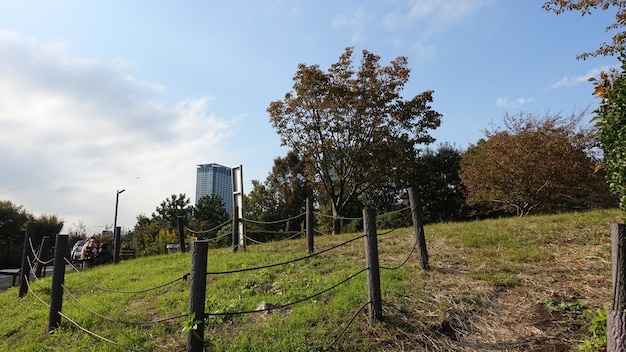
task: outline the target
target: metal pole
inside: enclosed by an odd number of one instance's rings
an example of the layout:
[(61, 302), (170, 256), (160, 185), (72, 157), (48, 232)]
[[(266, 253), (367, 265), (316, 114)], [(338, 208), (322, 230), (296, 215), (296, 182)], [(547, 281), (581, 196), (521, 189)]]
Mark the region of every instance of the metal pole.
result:
[(177, 217), (178, 223), (179, 241), (180, 249), (181, 252), (186, 252), (185, 243), (184, 227), (183, 220), (184, 216), (179, 216)]
[(232, 230), (232, 244), (233, 252), (237, 252), (239, 245), (239, 211), (237, 206), (235, 206), (234, 209), (233, 213)]
[(120, 262), (119, 261), (119, 240), (118, 235), (116, 230), (117, 228), (117, 217), (118, 213), (119, 195), (125, 191), (125, 189), (121, 189), (123, 190), (117, 190), (116, 194), (115, 213), (114, 218), (113, 233), (114, 255), (114, 263)]
[(121, 247), (120, 243), (121, 231), (121, 227), (115, 227), (114, 232), (114, 249), (115, 247), (114, 254), (114, 263), (115, 263), (119, 262), (120, 258), (120, 251)]

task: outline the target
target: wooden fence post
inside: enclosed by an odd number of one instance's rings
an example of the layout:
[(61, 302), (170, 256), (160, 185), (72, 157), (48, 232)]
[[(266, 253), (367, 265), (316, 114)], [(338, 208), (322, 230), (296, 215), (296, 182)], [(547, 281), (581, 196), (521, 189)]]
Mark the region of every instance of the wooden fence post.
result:
[(626, 225), (614, 223), (611, 226), (612, 258), (612, 271), (613, 299), (611, 308), (607, 314), (607, 352), (621, 352), (626, 351), (626, 314), (624, 310), (626, 309), (626, 237), (625, 233)]
[(186, 252), (185, 243), (185, 239), (183, 221), (183, 216), (179, 216), (177, 217), (178, 223), (179, 241), (180, 249), (181, 252)]
[(426, 244), (424, 230), (423, 217), (420, 200), (416, 190), (412, 186), (408, 190), (412, 219), (418, 252), (420, 268), (424, 270), (429, 270), (430, 268)]
[(63, 296), (63, 289), (65, 270), (66, 266), (65, 257), (67, 249), (68, 239), (68, 234), (57, 234), (55, 244), (54, 262), (50, 298), (48, 331), (52, 332), (60, 326)]
[(32, 260), (33, 256), (31, 244), (31, 238), (33, 237), (35, 230), (35, 222), (28, 222), (26, 228), (24, 242), (22, 261), (20, 272), (20, 281), (19, 298), (24, 297), (28, 291), (28, 282), (26, 282), (30, 280), (30, 263)]
[(208, 241), (204, 240), (191, 242), (191, 264), (190, 285), (189, 308), (190, 320), (193, 315), (193, 320), (198, 321), (197, 329), (188, 332), (187, 337), (186, 352), (202, 352), (204, 348), (204, 325), (206, 286), (206, 278), (208, 255)]
[(306, 199), (306, 206), (305, 223), (306, 227), (307, 247), (307, 253), (310, 255), (314, 253), (314, 226), (313, 207), (313, 203), (310, 197)]
[(370, 303), (369, 308), (369, 316), (370, 324), (372, 325), (376, 322), (382, 320), (382, 304), (380, 282), (380, 271), (378, 254), (377, 235), (375, 212), (373, 209), (365, 208), (367, 209), (363, 209), (363, 220), (365, 236), (365, 248), (367, 272), (368, 299)]
[[(50, 237), (45, 235), (42, 239), (38, 256), (40, 261), (44, 262), (48, 260), (48, 251), (50, 247)], [(35, 276), (37, 277), (41, 277), (42, 271), (42, 269), (46, 267), (45, 266), (44, 264), (38, 261), (37, 262), (35, 268)], [(45, 277), (45, 273), (44, 271), (44, 275)]]

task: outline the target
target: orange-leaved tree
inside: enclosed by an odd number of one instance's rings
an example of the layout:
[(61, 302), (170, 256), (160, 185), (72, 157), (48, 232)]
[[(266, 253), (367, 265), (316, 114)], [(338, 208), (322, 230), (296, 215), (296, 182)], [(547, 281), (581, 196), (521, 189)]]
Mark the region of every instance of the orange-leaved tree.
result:
[(330, 199), (334, 221), (333, 232), (339, 234), (341, 227), (340, 216), (346, 207), (362, 195), (367, 200), (368, 193), (384, 185), (395, 184), (403, 178), (407, 180), (410, 174), (408, 169), (414, 165), (417, 157), (416, 146), (434, 141), (427, 131), (439, 127), (441, 115), (432, 109), (433, 91), (426, 91), (406, 100), (401, 95), (410, 73), (407, 57), (398, 57), (387, 66), (380, 65), (380, 57), (364, 50), (357, 70), (353, 66), (353, 48), (347, 48), (338, 61), (325, 72), (315, 65), (300, 64), (294, 78), (293, 91), (286, 94), (283, 100), (273, 101), (267, 109), (272, 124), (281, 138), (281, 143), (295, 150), (304, 160), (307, 179)]
[(546, 114), (543, 118), (532, 114), (505, 115), (506, 130), (497, 129), (486, 133), (487, 138), (470, 147), (463, 155), (460, 176), (467, 189), (467, 201), (469, 205), (487, 207), (487, 209), (507, 212), (514, 211), (519, 217), (535, 212), (547, 212), (608, 206), (613, 202), (601, 177), (593, 171), (599, 163), (592, 150), (594, 130), (580, 124), (585, 114), (584, 110), (579, 114), (573, 114), (568, 117)]
[(543, 8), (547, 11), (556, 13), (558, 15), (568, 11), (579, 11), (583, 16), (591, 14), (595, 10), (600, 10), (605, 11), (610, 9), (615, 11), (615, 22), (609, 25), (605, 28), (605, 32), (616, 31), (612, 37), (611, 43), (602, 43), (599, 48), (594, 51), (581, 54), (577, 58), (584, 60), (589, 57), (602, 56), (613, 56), (622, 52), (626, 47), (626, 31), (620, 30), (626, 23), (626, 1), (622, 0), (551, 0), (544, 3)]

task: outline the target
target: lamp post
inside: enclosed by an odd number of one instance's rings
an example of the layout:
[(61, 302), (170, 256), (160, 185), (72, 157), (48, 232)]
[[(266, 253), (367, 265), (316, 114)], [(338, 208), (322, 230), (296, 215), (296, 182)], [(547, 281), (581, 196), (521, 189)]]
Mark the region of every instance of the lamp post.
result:
[(119, 261), (120, 245), (120, 234), (118, 230), (117, 229), (117, 219), (118, 209), (119, 199), (119, 195), (125, 191), (125, 189), (121, 189), (123, 190), (117, 190), (116, 197), (115, 213), (114, 220), (113, 234), (114, 246), (114, 263), (117, 263)]

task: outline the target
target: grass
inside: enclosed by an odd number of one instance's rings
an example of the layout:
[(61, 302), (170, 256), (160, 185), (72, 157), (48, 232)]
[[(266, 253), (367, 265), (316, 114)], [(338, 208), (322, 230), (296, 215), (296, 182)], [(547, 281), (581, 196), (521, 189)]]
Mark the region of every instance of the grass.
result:
[[(236, 315), (227, 312), (255, 310), (262, 304), (281, 305), (307, 298), (340, 282), (365, 268), (364, 240), (360, 239), (318, 256), (282, 266), (228, 275), (207, 276), (206, 311), (215, 314), (206, 319), (205, 340), (210, 351), (322, 351), (327, 349), (347, 326), (346, 331), (329, 350), (334, 351), (454, 351), (499, 350), (572, 351), (588, 339), (593, 318), (588, 312), (598, 312), (611, 301), (609, 224), (622, 221), (623, 213), (617, 210), (600, 210), (590, 212), (429, 225), (425, 229), (432, 271), (421, 271), (415, 254), (398, 270), (381, 270), (381, 286), (383, 297), (383, 321), (370, 326), (365, 311), (358, 311), (367, 301), (365, 273), (360, 273), (343, 285), (301, 303), (263, 313)], [(70, 293), (64, 293), (63, 313), (82, 327), (126, 347), (141, 351), (185, 351), (186, 335), (182, 332), (189, 319), (182, 317), (148, 325), (121, 323), (104, 319), (100, 315), (127, 322), (148, 322), (156, 319), (187, 315), (189, 283), (181, 279), (190, 269), (190, 254), (177, 254), (137, 259), (65, 275), (65, 285)], [(21, 351), (119, 351), (124, 349), (90, 336), (64, 318), (54, 334), (47, 333), (50, 277), (31, 282), (32, 293), (20, 299), (16, 287), (0, 293), (3, 318), (0, 322), (0, 350)], [(306, 241), (301, 239), (247, 247), (247, 252), (218, 249), (209, 251), (208, 271), (234, 270), (288, 261), (306, 255)], [(395, 268), (403, 263), (414, 244), (412, 229), (404, 228), (379, 237), (380, 265)], [(336, 236), (320, 236), (315, 239), (316, 250), (321, 251), (362, 234), (347, 234)], [(169, 285), (150, 291), (132, 294), (106, 291), (101, 289), (135, 291), (157, 286), (171, 281)]]

